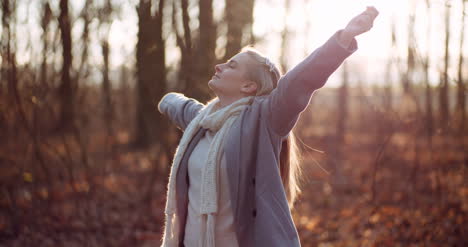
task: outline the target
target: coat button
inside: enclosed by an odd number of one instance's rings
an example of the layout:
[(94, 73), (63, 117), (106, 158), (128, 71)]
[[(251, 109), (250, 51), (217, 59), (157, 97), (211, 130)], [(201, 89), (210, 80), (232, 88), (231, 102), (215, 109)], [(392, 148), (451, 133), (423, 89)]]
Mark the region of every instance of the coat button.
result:
[(256, 217), (256, 212), (257, 214), (256, 209), (253, 209), (252, 213), (253, 217)]

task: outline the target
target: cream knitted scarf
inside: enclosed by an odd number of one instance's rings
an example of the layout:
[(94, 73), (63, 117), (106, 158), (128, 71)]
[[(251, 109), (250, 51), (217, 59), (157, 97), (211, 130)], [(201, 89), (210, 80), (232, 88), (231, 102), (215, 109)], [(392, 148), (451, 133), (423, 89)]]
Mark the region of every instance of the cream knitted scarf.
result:
[(223, 108), (219, 109), (219, 98), (212, 99), (190, 123), (185, 130), (175, 154), (170, 174), (167, 190), (167, 197), (165, 211), (165, 226), (162, 247), (174, 247), (178, 246), (180, 232), (179, 231), (179, 220), (176, 211), (176, 197), (175, 193), (176, 179), (176, 173), (188, 145), (190, 141), (200, 128), (208, 129), (216, 133), (211, 142), (208, 153), (208, 158), (202, 172), (201, 191), (201, 205), (199, 210), (199, 214), (206, 218), (206, 228), (205, 236), (200, 236), (200, 247), (215, 247), (215, 223), (218, 206), (217, 169), (221, 161), (223, 144), (229, 129), (234, 121), (240, 114), (243, 109), (252, 103), (254, 96), (249, 96), (240, 99)]

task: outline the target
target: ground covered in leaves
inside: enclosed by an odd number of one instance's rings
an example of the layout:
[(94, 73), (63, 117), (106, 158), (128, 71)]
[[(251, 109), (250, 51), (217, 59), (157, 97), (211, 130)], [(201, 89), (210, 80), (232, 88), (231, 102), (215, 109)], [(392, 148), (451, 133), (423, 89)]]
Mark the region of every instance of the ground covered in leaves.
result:
[[(303, 185), (304, 190), (292, 214), (303, 246), (335, 247), (375, 246), (468, 246), (467, 230), (468, 194), (466, 154), (456, 146), (449, 149), (435, 145), (430, 151), (421, 145), (419, 149), (406, 141), (400, 141), (406, 136), (395, 136), (382, 152), (366, 146), (367, 139), (363, 135), (356, 143), (352, 137), (347, 137), (342, 149), (338, 151), (322, 143), (328, 143), (327, 137), (302, 140), (315, 147), (324, 146), (321, 153), (306, 151), (303, 159), (305, 178)], [(169, 159), (163, 157), (158, 147), (144, 150), (118, 146), (110, 150), (97, 148), (106, 146), (106, 138), (100, 141), (96, 141), (96, 151), (87, 153), (87, 166), (76, 166), (67, 174), (67, 169), (59, 169), (50, 172), (59, 179), (52, 181), (42, 180), (26, 170), (10, 171), (12, 178), (21, 180), (21, 187), (12, 187), (6, 182), (2, 187), (0, 222), (0, 246), (160, 246)], [(53, 151), (43, 146), (43, 160), (61, 165), (83, 162), (81, 152), (79, 147), (73, 147), (72, 141), (68, 142), (60, 139), (62, 144), (67, 144), (61, 149)], [(125, 143), (125, 133), (117, 136), (123, 140), (112, 140)], [(15, 162), (29, 162), (16, 157)], [(66, 156), (67, 150), (72, 153)]]

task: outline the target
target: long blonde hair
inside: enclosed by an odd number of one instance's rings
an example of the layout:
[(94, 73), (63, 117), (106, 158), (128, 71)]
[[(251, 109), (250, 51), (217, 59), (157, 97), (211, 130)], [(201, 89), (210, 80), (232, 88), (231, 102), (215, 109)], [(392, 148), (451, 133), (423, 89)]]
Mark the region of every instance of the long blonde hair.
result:
[[(286, 194), (290, 210), (294, 208), (294, 203), (302, 191), (301, 186), (302, 171), (300, 159), (301, 159), (301, 154), (295, 136), (294, 131), (291, 131), (286, 139), (282, 142), (280, 154), (280, 163), (279, 168), (281, 177)], [(257, 83), (257, 89), (256, 94), (257, 96), (270, 94), (273, 89), (277, 87), (277, 83), (281, 77), (281, 71), (273, 64), (267, 63), (268, 59), (257, 50), (249, 46), (242, 48), (241, 52), (248, 54), (253, 66), (247, 66), (246, 78)]]

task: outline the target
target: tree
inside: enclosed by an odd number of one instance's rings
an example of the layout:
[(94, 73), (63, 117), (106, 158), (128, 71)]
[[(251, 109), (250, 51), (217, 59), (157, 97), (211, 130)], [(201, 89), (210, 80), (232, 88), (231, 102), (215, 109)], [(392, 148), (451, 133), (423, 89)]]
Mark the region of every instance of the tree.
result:
[(346, 130), (346, 124), (348, 121), (348, 111), (349, 103), (348, 96), (349, 92), (348, 88), (349, 80), (348, 66), (348, 62), (345, 61), (343, 64), (342, 77), (342, 84), (339, 90), (337, 102), (338, 102), (338, 109), (337, 113), (338, 117), (336, 129), (337, 144), (341, 145), (343, 144)]
[(150, 0), (140, 0), (137, 10), (138, 16), (138, 37), (136, 57), (137, 62), (137, 81), (136, 94), (137, 92), (136, 131), (135, 144), (139, 146), (147, 146), (157, 141), (164, 128), (163, 128), (160, 114), (155, 114), (156, 101), (162, 97), (166, 90), (165, 46), (165, 42), (162, 35), (163, 29), (163, 16), (164, 0), (160, 0), (155, 14), (151, 14), (152, 4)]
[(286, 72), (288, 68), (287, 61), (286, 57), (288, 53), (287, 50), (290, 32), (287, 25), (287, 18), (289, 13), (290, 5), (290, 0), (286, 0), (285, 3), (285, 10), (284, 23), (284, 27), (281, 34), (281, 48), (280, 63), (281, 71)]
[[(225, 50), (224, 61), (228, 60), (240, 50), (243, 44), (242, 41), (244, 40), (248, 40), (253, 44), (254, 38), (251, 33), (253, 18), (253, 14), (254, 0), (241, 1), (233, 0), (226, 0), (225, 13), (225, 17), (227, 24), (227, 42)], [(249, 37), (245, 38), (245, 34), (251, 35)], [(251, 32), (245, 32), (245, 30), (249, 30)]]
[(184, 92), (188, 89), (188, 85), (193, 85), (194, 79), (192, 75), (194, 70), (193, 67), (193, 52), (191, 32), (189, 24), (190, 22), (190, 17), (188, 13), (188, 0), (180, 0), (181, 4), (183, 29), (183, 38), (180, 34), (178, 28), (179, 25), (177, 21), (177, 8), (176, 1), (173, 1), (172, 14), (172, 27), (174, 31), (176, 38), (177, 46), (179, 47), (181, 56), (181, 64), (178, 76), (180, 78), (177, 90)]
[(59, 87), (60, 100), (61, 104), (60, 105), (61, 107), (59, 127), (62, 128), (67, 129), (73, 126), (74, 118), (75, 114), (74, 109), (75, 95), (74, 91), (76, 87), (73, 82), (70, 75), (70, 71), (72, 66), (72, 51), (71, 28), (71, 22), (69, 14), (69, 9), (68, 0), (60, 0), (60, 4), (59, 26), (61, 35), (62, 47), (62, 53), (63, 61), (61, 75), (61, 83)]
[(103, 118), (109, 135), (113, 134), (112, 133), (112, 124), (114, 116), (114, 111), (111, 96), (111, 85), (109, 77), (109, 56), (110, 50), (108, 38), (112, 21), (111, 16), (112, 18), (113, 7), (111, 1), (107, 0), (104, 4), (99, 10), (100, 27), (102, 28), (101, 46), (103, 61), (103, 66), (102, 73), (103, 77), (102, 86), (102, 90), (104, 110)]
[[(392, 75), (393, 69), (395, 65), (395, 59), (393, 56), (389, 56), (386, 68), (385, 81), (383, 99), (383, 104), (385, 108), (389, 111), (391, 111), (393, 107), (392, 108), (393, 102), (393, 96)], [(391, 48), (392, 50), (397, 49), (396, 34), (395, 22), (395, 18), (392, 18), (391, 27)]]
[(345, 61), (342, 66), (342, 84), (338, 91), (337, 98), (338, 105), (337, 106), (337, 119), (335, 128), (336, 134), (332, 138), (331, 147), (330, 147), (332, 154), (333, 158), (330, 158), (330, 167), (332, 167), (334, 171), (333, 174), (333, 178), (334, 182), (339, 188), (343, 188), (342, 186), (347, 184), (347, 180), (345, 176), (343, 176), (343, 163), (342, 159), (343, 155), (343, 148), (345, 144), (345, 136), (348, 119), (349, 95), (349, 64)]
[(41, 20), (41, 24), (43, 32), (42, 35), (43, 48), (42, 53), (43, 59), (41, 67), (41, 84), (42, 86), (46, 85), (47, 81), (47, 66), (48, 62), (47, 57), (48, 59), (49, 42), (48, 38), (49, 26), (52, 16), (52, 12), (48, 1), (46, 1), (43, 5), (43, 14)]
[(181, 66), (178, 75), (181, 78), (178, 89), (183, 92), (189, 97), (195, 98), (200, 101), (205, 102), (209, 100), (210, 96), (207, 84), (214, 72), (214, 66), (216, 62), (215, 49), (216, 51), (217, 26), (214, 22), (213, 17), (213, 0), (199, 0), (199, 26), (198, 35), (195, 37), (192, 36), (192, 31), (190, 28), (190, 17), (188, 13), (188, 0), (181, 0), (180, 2), (182, 13), (182, 19), (183, 35), (179, 31), (179, 27), (177, 5), (175, 1), (173, 2), (172, 23), (178, 46), (181, 52)]
[(466, 99), (465, 92), (466, 88), (465, 81), (463, 73), (464, 59), (464, 51), (463, 53), (464, 45), (465, 28), (466, 10), (466, 4), (467, 0), (462, 0), (462, 6), (461, 10), (462, 14), (462, 20), (460, 28), (461, 28), (460, 33), (460, 46), (459, 44), (460, 49), (458, 67), (457, 91), (457, 111), (456, 109), (458, 120), (458, 130), (460, 134), (465, 133), (466, 117)]
[(197, 75), (196, 85), (194, 88), (193, 97), (203, 102), (208, 101), (210, 96), (207, 90), (207, 83), (214, 73), (214, 66), (216, 62), (215, 52), (216, 46), (216, 27), (213, 21), (213, 15), (212, 0), (199, 0), (199, 33), (197, 45), (196, 67)]
[(83, 21), (83, 32), (81, 37), (82, 43), (81, 59), (80, 64), (78, 70), (77, 77), (82, 79), (85, 78), (89, 75), (89, 71), (86, 66), (88, 61), (88, 53), (90, 40), (89, 37), (89, 29), (90, 23), (94, 15), (91, 8), (92, 2), (92, 0), (86, 0), (86, 1), (81, 12), (80, 17)]
[[(426, 133), (430, 144), (432, 143), (433, 127), (433, 120), (432, 89), (430, 83), (429, 71), (430, 65), (430, 46), (428, 46), (427, 52), (423, 60), (424, 79), (425, 83), (425, 111), (426, 119), (425, 117)], [(429, 22), (427, 28), (427, 34), (426, 38), (429, 45), (430, 43), (431, 23), (430, 20), (432, 19), (428, 18)], [(427, 14), (430, 17), (431, 12), (431, 8), (430, 1), (426, 0), (426, 4)]]
[(412, 87), (413, 75), (416, 61), (415, 60), (416, 53), (415, 48), (416, 39), (415, 34), (415, 1), (409, 1), (410, 7), (410, 12), (408, 18), (408, 33), (407, 56), (407, 63), (406, 72), (403, 79), (402, 78), (403, 88), (404, 94), (408, 95), (413, 93), (412, 91)]
[(449, 118), (449, 107), (448, 103), (449, 79), (448, 74), (450, 55), (449, 47), (451, 35), (450, 28), (451, 9), (450, 0), (446, 0), (445, 13), (445, 47), (444, 66), (441, 81), (439, 87), (439, 102), (440, 112), (439, 117), (440, 125), (443, 130), (447, 130), (448, 126)]

